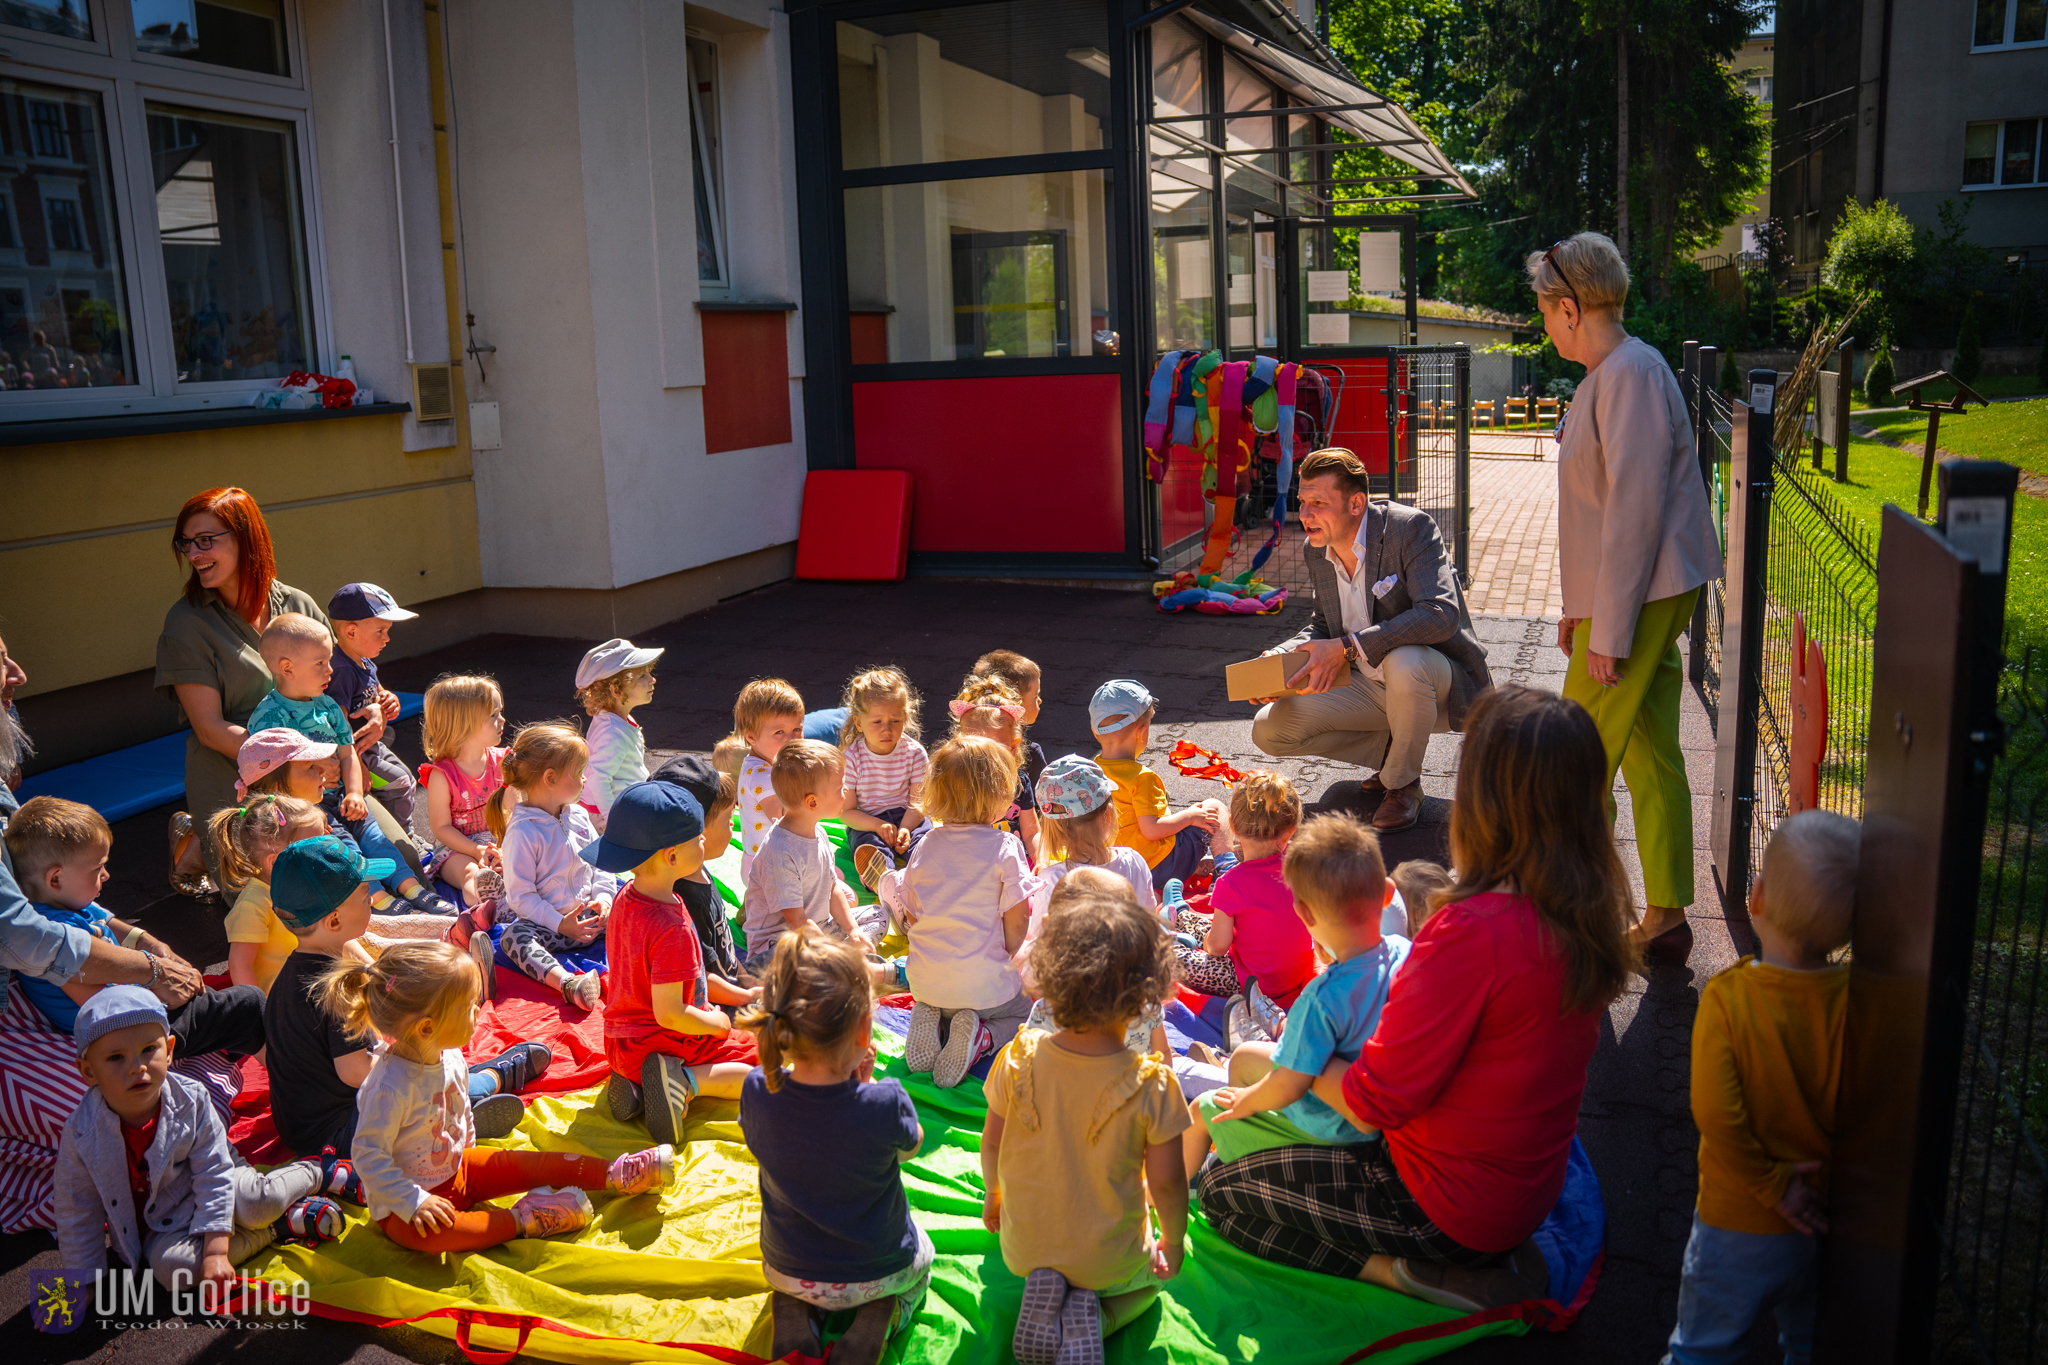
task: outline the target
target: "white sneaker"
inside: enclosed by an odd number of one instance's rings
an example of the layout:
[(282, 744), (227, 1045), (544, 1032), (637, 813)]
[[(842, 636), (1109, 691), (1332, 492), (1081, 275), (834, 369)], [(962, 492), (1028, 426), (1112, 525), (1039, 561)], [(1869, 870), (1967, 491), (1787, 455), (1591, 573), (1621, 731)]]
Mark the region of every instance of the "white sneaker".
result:
[(948, 1037), (933, 1066), (932, 1073), (933, 1084), (941, 1088), (952, 1088), (960, 1084), (975, 1061), (993, 1046), (992, 1033), (974, 1010), (959, 1010), (950, 1019)]
[(913, 1006), (906, 1036), (905, 1063), (907, 1070), (913, 1073), (931, 1073), (940, 1053), (939, 1033), (942, 1015), (937, 1007), (917, 1002)]

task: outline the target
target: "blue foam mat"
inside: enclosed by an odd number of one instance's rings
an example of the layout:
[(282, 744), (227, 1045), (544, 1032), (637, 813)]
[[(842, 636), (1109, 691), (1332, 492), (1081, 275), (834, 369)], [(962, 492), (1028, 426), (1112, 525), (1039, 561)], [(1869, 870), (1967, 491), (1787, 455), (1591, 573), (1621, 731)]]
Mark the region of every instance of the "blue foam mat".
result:
[[(133, 746), (40, 773), (25, 780), (16, 795), (22, 801), (41, 794), (76, 801), (94, 807), (111, 823), (177, 800), (184, 792), (184, 758), (188, 731), (183, 730)], [(396, 693), (401, 702), (400, 721), (418, 715), (423, 705), (422, 693)]]

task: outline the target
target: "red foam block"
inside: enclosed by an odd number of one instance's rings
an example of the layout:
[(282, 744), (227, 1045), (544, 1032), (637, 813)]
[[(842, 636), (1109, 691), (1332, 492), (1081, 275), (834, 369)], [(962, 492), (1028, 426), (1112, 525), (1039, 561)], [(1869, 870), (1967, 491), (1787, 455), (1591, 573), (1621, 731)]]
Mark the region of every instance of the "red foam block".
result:
[(858, 580), (901, 580), (906, 576), (912, 509), (912, 476), (905, 470), (812, 470), (806, 478), (794, 575), (799, 579)]

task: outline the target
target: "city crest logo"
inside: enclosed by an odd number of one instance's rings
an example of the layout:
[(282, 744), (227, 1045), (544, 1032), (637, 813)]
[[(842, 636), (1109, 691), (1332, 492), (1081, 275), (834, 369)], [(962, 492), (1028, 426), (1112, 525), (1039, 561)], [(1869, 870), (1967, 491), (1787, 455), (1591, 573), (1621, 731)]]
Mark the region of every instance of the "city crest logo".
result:
[(74, 1269), (56, 1269), (37, 1272), (32, 1283), (30, 1313), (33, 1325), (40, 1333), (63, 1334), (76, 1330), (84, 1322), (88, 1293), (88, 1277)]

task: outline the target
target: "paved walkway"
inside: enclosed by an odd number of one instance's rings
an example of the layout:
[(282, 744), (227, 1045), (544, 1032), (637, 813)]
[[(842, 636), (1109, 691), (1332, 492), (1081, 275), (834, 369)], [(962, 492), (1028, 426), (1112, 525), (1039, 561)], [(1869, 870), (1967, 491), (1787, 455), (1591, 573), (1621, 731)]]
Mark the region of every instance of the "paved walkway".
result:
[(1557, 466), (1554, 440), (1518, 434), (1476, 434), (1472, 452), (1468, 604), (1472, 613), (1522, 616), (1561, 615), (1562, 603), (1557, 568), (1556, 480)]
[[(901, 584), (781, 584), (642, 634), (639, 643), (667, 646), (655, 702), (640, 712), (652, 748), (705, 750), (729, 729), (731, 698), (748, 678), (771, 674), (791, 678), (813, 706), (828, 704), (853, 668), (879, 658), (903, 665), (926, 696), (928, 733), (943, 731), (935, 713), (981, 650), (1006, 645), (1038, 659), (1045, 671), (1045, 710), (1034, 734), (1052, 755), (1090, 748), (1084, 706), (1097, 682), (1116, 675), (1142, 678), (1161, 700), (1153, 762), (1179, 737), (1217, 750), (1240, 767), (1267, 766), (1289, 772), (1312, 801), (1366, 813), (1354, 770), (1320, 760), (1266, 760), (1250, 747), (1250, 709), (1226, 700), (1221, 667), (1291, 633), (1306, 617), (1305, 598), (1273, 618), (1160, 615), (1137, 593), (950, 580), (915, 580)], [(1698, 946), (1690, 966), (1635, 979), (1608, 1012), (1582, 1104), (1579, 1132), (1601, 1179), (1609, 1216), (1604, 1278), (1579, 1324), (1563, 1334), (1481, 1342), (1445, 1359), (1474, 1362), (1655, 1360), (1675, 1315), (1679, 1266), (1694, 1196), (1696, 1136), (1688, 1112), (1689, 1035), (1699, 982), (1734, 959), (1734, 930), (1713, 914), (1694, 912)], [(495, 636), (385, 666), (389, 685), (415, 691), (449, 670), (490, 672), (502, 682), (513, 724), (572, 713), (574, 664), (591, 642)], [(117, 824), (111, 882), (101, 900), (116, 914), (138, 919), (192, 960), (206, 964), (225, 956), (220, 907), (169, 896), (163, 882), (165, 808)], [(304, 1365), (307, 1339), (205, 1329), (49, 1338), (17, 1332), (24, 1361), (64, 1361), (115, 1350), (132, 1365), (180, 1365), (232, 1350), (242, 1365)], [(1555, 647), (1555, 615), (1481, 615), (1476, 623), (1498, 681), (1557, 688), (1565, 662)], [(321, 1361), (458, 1361), (451, 1344), (413, 1331), (380, 1332), (323, 1323), (316, 1328)], [(1387, 842), (1390, 859), (1444, 856), (1459, 737), (1433, 739), (1426, 764), (1424, 823)], [(44, 1233), (0, 1238), (0, 1317), (25, 1310), (34, 1269), (56, 1265), (55, 1247)], [(1696, 842), (1704, 844), (1713, 753), (1704, 715), (1688, 692), (1683, 735), (1696, 802)], [(1169, 773), (1166, 781), (1176, 803), (1224, 793), (1223, 787)], [(1634, 876), (1633, 826), (1624, 791), (1616, 834)], [(1515, 478), (1516, 466), (1475, 462), (1475, 481)], [(1700, 899), (1714, 901), (1705, 853), (1698, 853)], [(397, 741), (416, 758), (417, 726), (406, 725)], [(1549, 462), (1527, 462), (1525, 479), (1554, 475)]]

